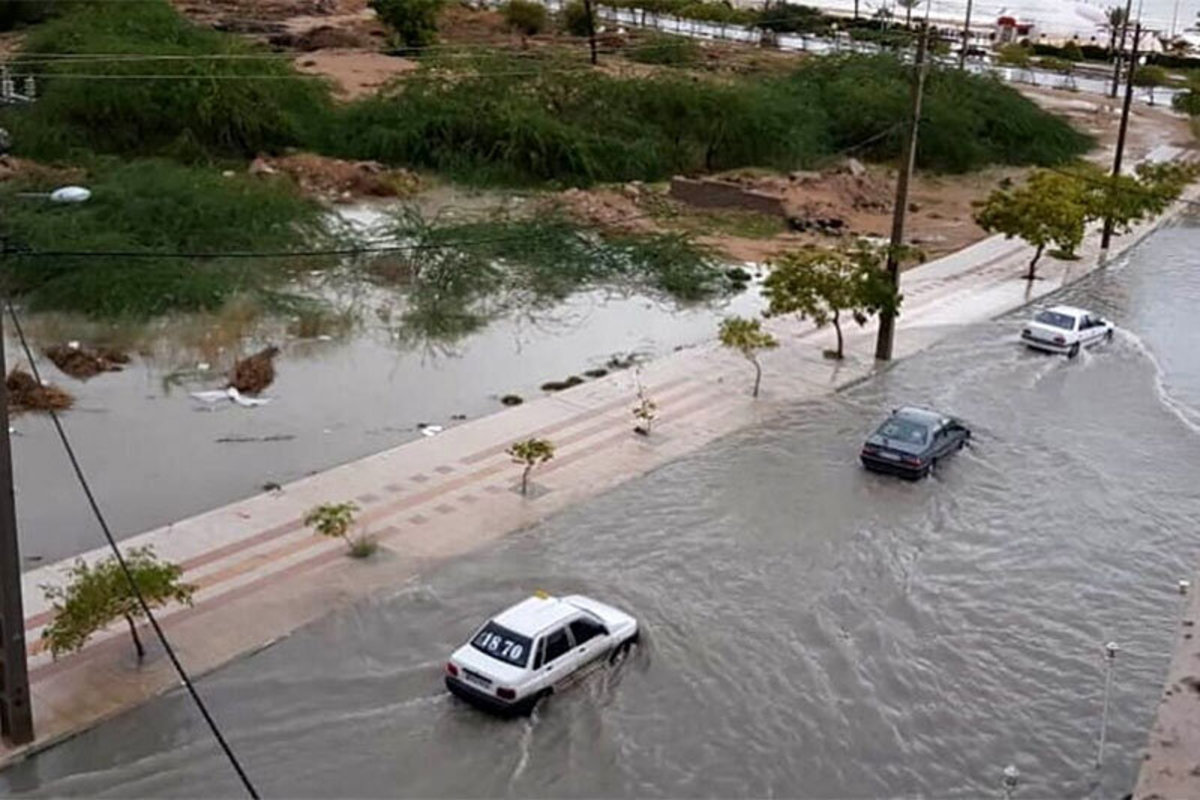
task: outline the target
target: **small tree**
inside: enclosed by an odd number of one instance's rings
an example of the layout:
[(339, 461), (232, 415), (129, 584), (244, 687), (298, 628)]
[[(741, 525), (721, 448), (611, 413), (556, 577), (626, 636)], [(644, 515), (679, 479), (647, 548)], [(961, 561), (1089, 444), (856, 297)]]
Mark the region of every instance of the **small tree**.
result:
[(1080, 44), (1075, 40), (1071, 40), (1064, 45), (1061, 51), (1063, 59), (1073, 62), (1080, 62), (1084, 60), (1084, 55)]
[[(145, 657), (145, 651), (137, 632), (136, 621), (145, 616), (128, 577), (114, 556), (91, 565), (80, 559), (67, 571), (67, 586), (42, 585), (44, 596), (52, 605), (52, 620), (43, 630), (42, 636), (54, 658), (65, 652), (74, 652), (82, 649), (91, 636), (122, 617), (127, 622), (139, 662)], [(181, 582), (182, 568), (178, 565), (158, 560), (150, 546), (131, 549), (123, 556), (133, 582), (152, 610), (173, 601), (190, 605), (195, 587)]]
[(531, 36), (539, 34), (546, 28), (547, 20), (547, 10), (543, 4), (529, 0), (510, 0), (503, 7), (503, 16), (508, 27), (520, 33), (524, 36)]
[(639, 434), (646, 436), (650, 435), (653, 421), (656, 417), (657, 405), (646, 393), (639, 380), (637, 391), (637, 403), (632, 410), (633, 415), (638, 422), (635, 426), (634, 431)]
[(1118, 5), (1110, 7), (1106, 9), (1106, 20), (1103, 26), (1109, 31), (1109, 42), (1108, 49), (1110, 57), (1115, 55), (1117, 39), (1123, 27), (1125, 26), (1127, 19), (1124, 7)]
[(1168, 71), (1161, 66), (1150, 64), (1137, 66), (1134, 75), (1134, 84), (1139, 87), (1148, 89), (1148, 99), (1151, 106), (1155, 105), (1155, 89), (1166, 84), (1169, 79)]
[(1024, 185), (1009, 189), (997, 189), (985, 200), (975, 214), (975, 221), (987, 232), (1004, 234), (1006, 238), (1021, 238), (1035, 247), (1025, 278), (1030, 280), (1036, 279), (1036, 266), (1047, 246), (1052, 245), (1067, 254), (1072, 254), (1082, 241), (1088, 216), (1088, 210), (1084, 188), (1077, 177), (1057, 171), (1036, 170)]
[(1032, 59), (1029, 49), (1018, 43), (1011, 43), (1003, 46), (996, 52), (996, 63), (1001, 66), (1006, 66), (1025, 70), (1029, 72), (1032, 82), (1036, 83), (1036, 75), (1032, 69)]
[(521, 494), (526, 496), (528, 487), (528, 479), (532, 470), (536, 465), (546, 463), (554, 457), (555, 449), (553, 444), (549, 440), (534, 438), (514, 443), (506, 451), (514, 463), (524, 466), (521, 481)]
[(758, 351), (778, 348), (778, 342), (769, 332), (762, 330), (762, 320), (731, 317), (722, 321), (719, 331), (720, 342), (725, 347), (739, 351), (755, 367), (755, 379), (752, 393), (752, 397), (758, 398), (762, 372), (758, 357)]
[(354, 525), (358, 506), (352, 502), (322, 504), (309, 511), (304, 518), (303, 523), (321, 535), (336, 538), (341, 538), (346, 542), (350, 555), (357, 558), (363, 558), (372, 554), (376, 548), (375, 542), (364, 534), (353, 540), (348, 535)]
[(1064, 77), (1066, 87), (1072, 90), (1076, 90), (1077, 86), (1074, 78), (1075, 62), (1064, 58), (1047, 57), (1040, 60), (1040, 65), (1047, 70), (1058, 73)]
[(430, 45), (435, 41), (437, 30), (437, 16), (443, 6), (444, 0), (369, 0), (368, 4), (388, 27), (392, 29), (398, 41), (405, 48), (420, 48)]
[(865, 325), (870, 316), (885, 310), (895, 314), (899, 306), (899, 300), (883, 268), (886, 256), (886, 249), (860, 242), (850, 248), (839, 250), (811, 247), (787, 254), (773, 264), (773, 270), (764, 283), (764, 293), (769, 302), (769, 315), (796, 313), (803, 318), (811, 318), (819, 328), (832, 322), (837, 335), (837, 350), (825, 352), (827, 356), (840, 360), (844, 358), (844, 339), (841, 323), (843, 313), (848, 313), (859, 326)]
[(572, 0), (565, 5), (563, 12), (563, 24), (569, 34), (578, 37), (588, 37), (594, 29), (595, 19), (589, 13), (584, 3), (579, 0)]

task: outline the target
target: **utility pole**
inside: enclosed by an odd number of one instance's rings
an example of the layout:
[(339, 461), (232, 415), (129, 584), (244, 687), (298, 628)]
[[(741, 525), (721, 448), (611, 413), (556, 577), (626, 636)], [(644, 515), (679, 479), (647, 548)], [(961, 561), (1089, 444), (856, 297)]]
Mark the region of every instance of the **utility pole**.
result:
[(1133, 0), (1127, 0), (1124, 18), (1121, 29), (1120, 43), (1115, 55), (1113, 80), (1110, 93), (1110, 97), (1115, 99), (1118, 94), (1123, 55), (1125, 46), (1132, 12), (1132, 4)]
[(28, 679), (19, 549), (16, 523), (6, 381), (7, 372), (4, 358), (3, 309), (0, 305), (0, 639), (0, 735), (12, 746), (29, 743), (34, 737)]
[[(926, 73), (926, 57), (928, 45), (929, 27), (927, 19), (917, 48), (912, 89), (912, 117), (906, 137), (902, 163), (898, 177), (890, 244), (888, 251), (886, 267), (893, 290), (898, 293), (900, 281), (899, 254), (904, 242), (904, 232), (908, 202), (909, 185), (915, 164)], [(895, 321), (894, 313), (885, 310), (879, 314), (879, 325), (875, 355), (876, 359), (888, 360), (892, 359)]]
[(586, 15), (588, 23), (588, 35), (590, 51), (590, 62), (593, 66), (597, 64), (597, 46), (595, 28), (595, 19), (591, 0), (583, 0)]
[(970, 37), (970, 27), (973, 4), (973, 0), (967, 0), (966, 11), (962, 36), (962, 45), (959, 58), (959, 70), (965, 69)]
[[(1113, 183), (1110, 192), (1115, 190), (1116, 180), (1121, 173), (1134, 89), (1135, 74), (1138, 66), (1139, 50), (1139, 45), (1142, 34), (1140, 21), (1136, 26), (1126, 84), (1126, 89), (1112, 173), (1112, 179)], [(1104, 222), (1101, 244), (1101, 251), (1107, 254), (1114, 231), (1114, 224), (1112, 219), (1109, 215)]]

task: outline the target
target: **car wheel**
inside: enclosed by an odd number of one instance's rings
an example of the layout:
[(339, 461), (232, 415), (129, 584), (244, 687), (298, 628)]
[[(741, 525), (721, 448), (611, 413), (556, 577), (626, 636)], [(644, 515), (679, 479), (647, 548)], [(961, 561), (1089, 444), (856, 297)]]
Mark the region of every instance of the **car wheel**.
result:
[(638, 640), (638, 633), (633, 636), (623, 641), (614, 648), (609, 658), (609, 662), (614, 665), (623, 660), (628, 654), (632, 647)]
[(525, 716), (531, 716), (533, 713), (542, 703), (546, 699), (553, 693), (552, 689), (548, 688), (543, 690), (534, 697), (525, 710)]
[(1080, 345), (1077, 341), (1071, 345), (1071, 346), (1067, 353), (1068, 357), (1072, 359), (1076, 357), (1079, 353), (1080, 349)]

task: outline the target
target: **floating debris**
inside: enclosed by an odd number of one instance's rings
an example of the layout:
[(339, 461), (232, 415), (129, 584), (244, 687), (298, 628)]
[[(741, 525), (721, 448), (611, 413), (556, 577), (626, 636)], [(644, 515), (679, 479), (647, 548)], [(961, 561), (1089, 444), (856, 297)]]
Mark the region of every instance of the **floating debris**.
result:
[(275, 379), (274, 358), (279, 354), (279, 347), (269, 346), (259, 352), (236, 362), (229, 380), (229, 387), (245, 394), (257, 395), (267, 388)]
[(523, 398), (521, 396), (513, 394), (509, 394), (501, 397), (500, 402), (502, 405), (510, 407), (520, 405), (524, 402)]
[(63, 345), (54, 345), (44, 352), (60, 371), (76, 379), (85, 380), (103, 372), (119, 372), (130, 360), (129, 356), (116, 350), (105, 348), (94, 349), (83, 347), (75, 340)]
[(9, 409), (14, 412), (29, 411), (53, 411), (64, 410), (72, 406), (74, 399), (69, 393), (53, 385), (40, 383), (29, 373), (19, 368), (15, 368), (7, 375), (6, 384), (8, 395)]

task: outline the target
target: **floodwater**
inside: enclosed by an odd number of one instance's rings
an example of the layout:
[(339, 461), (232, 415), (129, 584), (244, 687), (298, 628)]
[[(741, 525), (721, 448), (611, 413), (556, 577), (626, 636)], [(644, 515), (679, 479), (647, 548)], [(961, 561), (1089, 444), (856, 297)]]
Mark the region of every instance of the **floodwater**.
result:
[[(1014, 338), (1023, 314), (963, 329), (939, 345), (836, 397), (797, 405), (769, 424), (751, 428), (376, 599), (335, 615), (200, 681), (202, 690), (264, 796), (975, 797), (999, 796), (1002, 767), (1015, 763), (1022, 776), (1016, 797), (1118, 797), (1130, 789), (1169, 656), (1179, 578), (1190, 575), (1200, 554), (1198, 467), (1200, 460), (1200, 333), (1193, 310), (1200, 304), (1200, 224), (1163, 229), (1122, 263), (1067, 290), (1059, 297), (1111, 316), (1123, 330), (1113, 343), (1072, 361), (1023, 351)], [(591, 593), (638, 615), (646, 635), (630, 660), (552, 698), (530, 720), (497, 721), (452, 700), (440, 685), (443, 658), (488, 614), (537, 589)], [(175, 692), (0, 774), (0, 791), (42, 795), (161, 796), (236, 795), (239, 788), (187, 699)], [(886, 410), (907, 402), (927, 403), (965, 417), (975, 428), (974, 442), (929, 479), (916, 485), (867, 474), (855, 462), (859, 440)], [(1102, 770), (1094, 769), (1103, 690), (1103, 644), (1111, 639), (1122, 647), (1114, 665), (1108, 746)]]
[[(248, 351), (270, 342), (282, 345), (275, 382), (264, 394), (271, 403), (250, 410), (225, 401), (212, 406), (192, 399), (188, 392), (222, 387), (225, 376), (213, 361), (206, 376), (193, 370), (205, 356), (180, 343), (167, 342), (150, 358), (137, 357), (124, 372), (102, 374), (83, 383), (69, 378), (42, 359), (43, 377), (76, 395), (76, 406), (62, 417), (116, 537), (124, 538), (260, 492), (267, 483), (282, 484), (420, 437), (420, 423), (447, 426), (501, 409), (499, 397), (512, 393), (527, 399), (540, 396), (540, 385), (603, 366), (615, 355), (653, 357), (712, 338), (723, 315), (756, 313), (761, 302), (757, 291), (690, 307), (648, 297), (596, 290), (578, 293), (551, 308), (515, 311), (454, 342), (397, 338), (398, 325), (366, 311), (360, 325), (328, 341), (267, 334)], [(29, 570), (104, 544), (48, 418), (29, 414), (14, 419), (13, 451), (23, 566)], [(12, 338), (6, 344), (10, 365), (26, 362)], [(194, 368), (181, 386), (167, 380), (181, 366)], [(35, 348), (64, 341), (61, 335), (35, 343)]]

